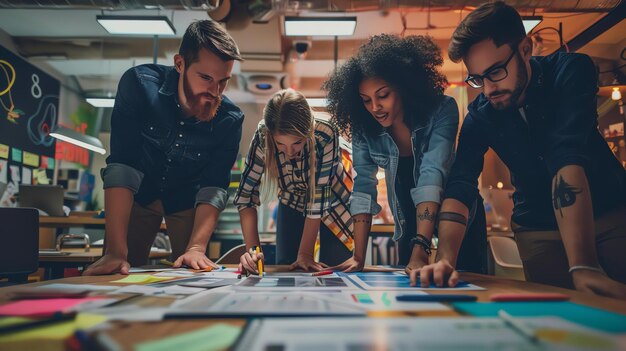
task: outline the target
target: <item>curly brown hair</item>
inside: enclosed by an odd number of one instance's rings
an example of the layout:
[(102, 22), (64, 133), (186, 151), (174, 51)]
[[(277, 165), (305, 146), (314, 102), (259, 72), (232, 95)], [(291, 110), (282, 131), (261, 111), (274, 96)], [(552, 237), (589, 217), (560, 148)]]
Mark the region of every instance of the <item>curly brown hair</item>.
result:
[(429, 36), (408, 36), (404, 38), (388, 34), (372, 36), (368, 41), (360, 47), (357, 53), (334, 71), (321, 88), (327, 92), (328, 109), (333, 121), (344, 135), (351, 138), (354, 131), (374, 135), (380, 133), (382, 127), (366, 109), (359, 93), (359, 85), (366, 78), (379, 78), (384, 80), (398, 92), (403, 104), (405, 122), (411, 128), (417, 125), (424, 124), (441, 100), (448, 83), (446, 78), (438, 69), (443, 63), (441, 50)]

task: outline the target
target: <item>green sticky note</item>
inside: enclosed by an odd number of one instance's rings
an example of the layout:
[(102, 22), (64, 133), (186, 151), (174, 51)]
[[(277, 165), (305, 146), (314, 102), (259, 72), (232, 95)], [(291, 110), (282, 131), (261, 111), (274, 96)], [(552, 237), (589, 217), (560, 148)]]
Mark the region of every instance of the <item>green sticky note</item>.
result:
[(113, 283), (136, 284), (148, 284), (173, 279), (173, 277), (160, 277), (154, 276), (147, 274), (132, 274), (134, 275), (129, 275), (124, 278), (117, 280), (111, 282)]
[(12, 333), (0, 336), (0, 343), (11, 342), (34, 339), (62, 340), (70, 336), (78, 329), (85, 329), (90, 328), (107, 320), (106, 316), (91, 314), (85, 314), (81, 313), (73, 320), (65, 322), (61, 322)]
[(22, 162), (22, 150), (14, 147), (12, 148), (11, 149), (11, 158), (13, 162), (20, 163)]
[(241, 332), (241, 328), (223, 323), (219, 323), (214, 325), (187, 333), (177, 335), (158, 340), (145, 342), (134, 346), (134, 350), (139, 351), (168, 351), (175, 350), (198, 351), (209, 351), (226, 349), (234, 343)]

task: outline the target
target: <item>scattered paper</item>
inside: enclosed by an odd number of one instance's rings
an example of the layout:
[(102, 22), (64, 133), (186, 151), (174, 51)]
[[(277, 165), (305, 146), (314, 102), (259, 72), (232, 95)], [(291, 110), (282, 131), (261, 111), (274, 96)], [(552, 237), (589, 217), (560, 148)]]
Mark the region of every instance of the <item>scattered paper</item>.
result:
[(136, 284), (147, 284), (164, 281), (169, 280), (174, 278), (170, 277), (158, 277), (153, 275), (143, 274), (132, 274), (134, 275), (129, 275), (121, 279), (116, 280), (110, 282), (113, 283)]
[(73, 320), (65, 322), (61, 322), (12, 333), (0, 336), (0, 343), (37, 339), (56, 340), (62, 340), (67, 338), (73, 334), (75, 330), (92, 328), (96, 325), (106, 321), (106, 317), (101, 315), (81, 313)]
[(198, 351), (209, 351), (224, 350), (229, 348), (234, 343), (241, 332), (241, 328), (227, 324), (219, 323), (211, 326), (189, 332), (153, 341), (150, 341), (135, 345), (134, 350), (139, 351), (168, 351), (175, 350)]
[(148, 296), (178, 295), (190, 295), (198, 293), (203, 291), (206, 289), (191, 287), (185, 287), (176, 285), (161, 287), (157, 287), (142, 285), (130, 285), (111, 292), (111, 294), (142, 294)]
[(53, 284), (48, 284), (36, 287), (34, 289), (42, 288), (45, 289), (54, 289), (72, 291), (109, 291), (119, 289), (119, 286), (96, 285), (92, 284), (73, 284), (55, 283), (51, 283)]
[(21, 316), (50, 316), (57, 312), (62, 312), (70, 309), (80, 304), (91, 301), (98, 300), (100, 298), (87, 297), (89, 298), (65, 299), (67, 298), (45, 299), (40, 299), (22, 300), (10, 303), (0, 306), (0, 315)]

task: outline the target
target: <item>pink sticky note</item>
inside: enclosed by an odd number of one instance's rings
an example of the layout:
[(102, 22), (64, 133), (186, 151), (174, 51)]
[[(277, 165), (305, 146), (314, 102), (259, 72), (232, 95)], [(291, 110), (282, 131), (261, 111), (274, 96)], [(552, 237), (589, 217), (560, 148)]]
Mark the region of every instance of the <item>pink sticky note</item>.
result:
[(96, 300), (99, 298), (82, 298), (76, 299), (59, 298), (55, 299), (25, 300), (17, 301), (0, 306), (0, 315), (21, 316), (34, 316), (41, 317), (50, 316), (57, 312), (61, 312), (84, 302)]

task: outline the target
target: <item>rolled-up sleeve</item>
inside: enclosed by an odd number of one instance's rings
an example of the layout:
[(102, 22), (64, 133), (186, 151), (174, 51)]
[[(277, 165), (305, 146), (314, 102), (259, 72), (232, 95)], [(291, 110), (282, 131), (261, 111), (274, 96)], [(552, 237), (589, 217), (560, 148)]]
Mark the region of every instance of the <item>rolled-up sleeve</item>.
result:
[(243, 115), (237, 117), (231, 116), (233, 123), (231, 127), (232, 132), (225, 136), (224, 142), (219, 144), (223, 147), (213, 150), (211, 160), (205, 167), (202, 172), (202, 177), (200, 183), (200, 188), (196, 195), (196, 201), (195, 206), (202, 204), (209, 204), (221, 211), (226, 207), (228, 196), (227, 190), (230, 184), (231, 170), (237, 157), (239, 149), (239, 143), (241, 138), (242, 132)]
[(103, 188), (105, 189), (115, 187), (124, 187), (130, 189), (135, 195), (138, 191), (144, 176), (144, 174), (136, 169), (127, 165), (120, 163), (111, 163), (105, 168), (101, 169), (101, 176), (103, 180)]
[(597, 109), (596, 94), (598, 90), (596, 69), (592, 61), (587, 55), (579, 54), (572, 54), (570, 61), (561, 68), (555, 78), (559, 87), (559, 94), (556, 102), (550, 102), (557, 106), (555, 113), (555, 129), (550, 137), (545, 159), (551, 176), (555, 175), (562, 167), (569, 165), (576, 165), (585, 166), (589, 160), (586, 151), (588, 147), (588, 139), (592, 132), (597, 132)]
[(376, 215), (381, 211), (381, 207), (377, 202), (377, 190), (378, 180), (376, 176), (378, 169), (378, 165), (372, 160), (366, 140), (361, 135), (354, 133), (352, 142), (353, 158), (353, 166), (356, 173), (354, 180), (353, 192), (350, 198), (350, 211), (352, 215), (363, 214), (369, 214)]
[(139, 107), (146, 98), (141, 95), (142, 89), (135, 69), (129, 69), (120, 80), (111, 119), (111, 131), (110, 154), (106, 159), (107, 167), (101, 170), (101, 175), (105, 189), (113, 187), (122, 187), (127, 188), (136, 193), (140, 187), (144, 174), (141, 164), (141, 152), (144, 139), (141, 135), (142, 123)]
[(441, 203), (445, 184), (448, 175), (454, 159), (454, 151), (459, 119), (458, 108), (454, 99), (446, 96), (440, 107), (435, 113), (433, 123), (433, 129), (422, 158), (417, 186), (410, 190), (411, 196), (413, 201), (416, 206), (423, 202), (430, 202)]
[(488, 148), (486, 138), (482, 135), (480, 126), (474, 121), (470, 112), (466, 117), (461, 128), (458, 144), (457, 152), (444, 193), (444, 199), (450, 198), (455, 199), (461, 202), (470, 210), (473, 206), (478, 195), (478, 178), (483, 169), (484, 159), (484, 155)]
[(260, 191), (259, 191), (261, 179), (265, 169), (265, 149), (262, 126), (259, 126), (251, 142), (246, 159), (239, 186), (234, 199), (234, 204), (239, 211), (247, 208), (260, 206)]

